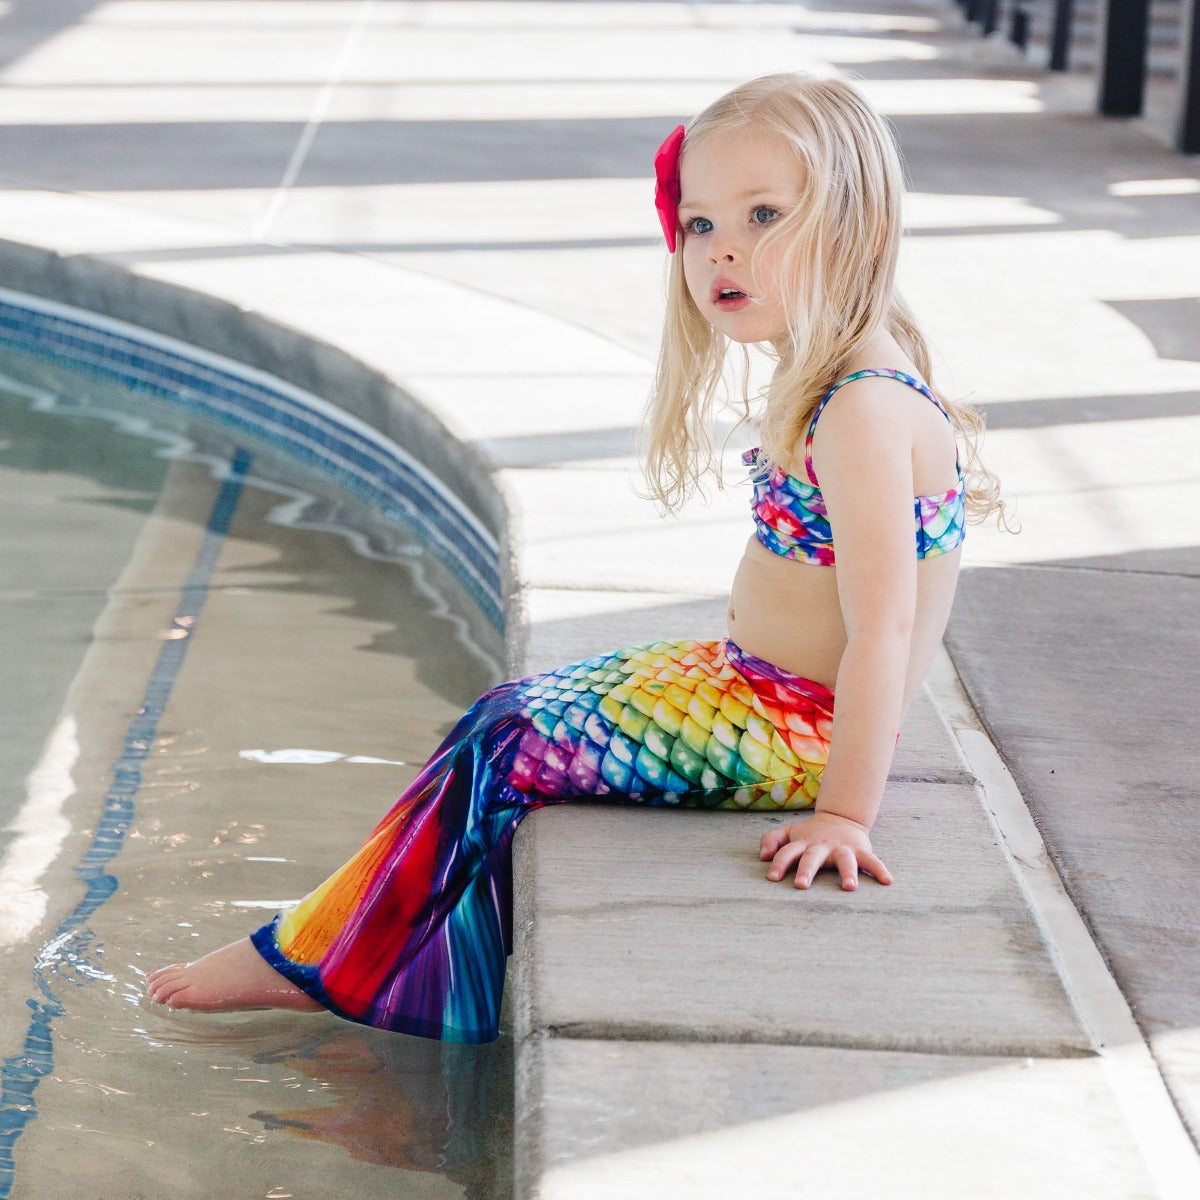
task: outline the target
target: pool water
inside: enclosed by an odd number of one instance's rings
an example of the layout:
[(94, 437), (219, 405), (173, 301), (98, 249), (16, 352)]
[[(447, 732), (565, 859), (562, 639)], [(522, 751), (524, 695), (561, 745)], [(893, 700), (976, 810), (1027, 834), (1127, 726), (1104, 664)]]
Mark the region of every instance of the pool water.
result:
[(0, 734), (0, 1052), (5, 1066), (0, 1145), (0, 1197), (373, 1197), (505, 1197), (510, 1193), (511, 1046), (452, 1047), (361, 1028), (328, 1015), (171, 1013), (144, 1000), (141, 980), (155, 965), (195, 957), (248, 931), (309, 890), (355, 848), (467, 704), (501, 674), (501, 635), (415, 529), (384, 516), (252, 433), (231, 433), (119, 388), (19, 354), (0, 360), (0, 653), (6, 666)]

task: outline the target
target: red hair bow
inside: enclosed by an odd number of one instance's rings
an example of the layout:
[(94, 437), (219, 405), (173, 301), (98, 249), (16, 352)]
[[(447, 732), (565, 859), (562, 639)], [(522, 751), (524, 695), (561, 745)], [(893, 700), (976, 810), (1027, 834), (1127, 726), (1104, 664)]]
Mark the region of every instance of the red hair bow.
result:
[(656, 179), (655, 203), (669, 252), (673, 254), (676, 249), (678, 222), (678, 206), (681, 194), (679, 171), (680, 154), (685, 134), (685, 126), (681, 124), (668, 135), (659, 148), (654, 159)]

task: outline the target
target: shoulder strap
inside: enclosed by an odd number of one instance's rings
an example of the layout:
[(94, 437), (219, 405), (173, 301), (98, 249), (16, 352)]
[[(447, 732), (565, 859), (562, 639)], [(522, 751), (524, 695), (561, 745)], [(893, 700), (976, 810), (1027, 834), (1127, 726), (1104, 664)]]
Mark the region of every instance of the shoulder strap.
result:
[(805, 468), (809, 479), (814, 486), (819, 486), (815, 474), (812, 462), (812, 445), (817, 421), (827, 403), (840, 388), (863, 377), (875, 376), (892, 378), (913, 387), (932, 402), (949, 422), (950, 418), (944, 407), (927, 385), (914, 377), (898, 370), (882, 368), (869, 368), (852, 373), (835, 382), (818, 404), (810, 421), (805, 438)]

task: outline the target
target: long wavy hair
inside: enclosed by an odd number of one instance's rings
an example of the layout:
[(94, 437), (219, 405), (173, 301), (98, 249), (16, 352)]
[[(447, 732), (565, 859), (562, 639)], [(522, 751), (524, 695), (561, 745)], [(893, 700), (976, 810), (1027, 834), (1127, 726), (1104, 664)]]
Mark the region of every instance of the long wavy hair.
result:
[[(717, 133), (771, 134), (788, 146), (803, 168), (802, 192), (796, 208), (773, 223), (757, 243), (750, 270), (768, 248), (779, 245), (779, 278), (787, 332), (767, 348), (777, 361), (758, 420), (758, 439), (767, 463), (786, 468), (820, 400), (861, 347), (881, 326), (891, 333), (932, 389), (930, 353), (926, 339), (894, 284), (901, 237), (902, 168), (893, 132), (854, 86), (842, 79), (782, 74), (753, 79), (715, 101), (687, 126), (682, 153)], [(644, 470), (651, 494), (669, 511), (680, 507), (714, 465), (712, 426), (715, 399), (726, 367), (729, 340), (710, 325), (688, 294), (681, 250), (670, 262), (666, 317), (655, 385), (648, 410)], [(980, 461), (977, 446), (984, 422), (972, 407), (940, 397), (962, 443), (968, 519), (980, 521), (997, 510), (1004, 519), (998, 480)], [(751, 414), (751, 400), (743, 383), (743, 420)]]

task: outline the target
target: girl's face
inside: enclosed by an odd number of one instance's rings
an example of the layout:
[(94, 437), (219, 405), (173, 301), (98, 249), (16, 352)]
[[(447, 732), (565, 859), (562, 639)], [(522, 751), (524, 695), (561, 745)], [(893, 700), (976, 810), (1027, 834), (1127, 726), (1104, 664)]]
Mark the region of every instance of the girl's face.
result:
[(786, 142), (776, 135), (756, 131), (715, 134), (686, 149), (681, 162), (679, 214), (683, 237), (683, 268), (686, 285), (698, 309), (714, 328), (738, 343), (773, 341), (785, 335), (787, 326), (778, 277), (779, 246), (768, 248), (755, 262), (756, 274), (751, 274), (751, 260), (758, 242), (774, 223), (797, 207), (803, 186), (803, 168)]

